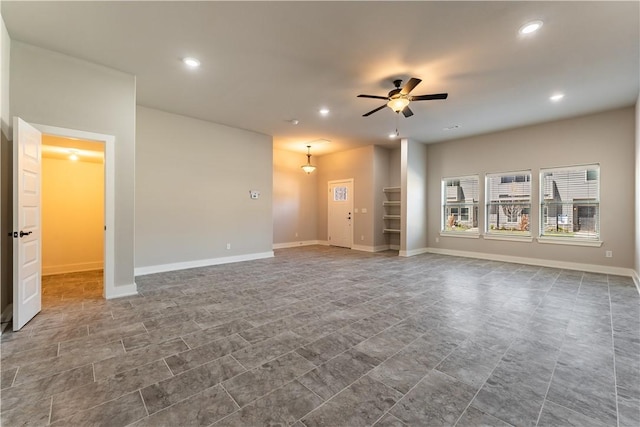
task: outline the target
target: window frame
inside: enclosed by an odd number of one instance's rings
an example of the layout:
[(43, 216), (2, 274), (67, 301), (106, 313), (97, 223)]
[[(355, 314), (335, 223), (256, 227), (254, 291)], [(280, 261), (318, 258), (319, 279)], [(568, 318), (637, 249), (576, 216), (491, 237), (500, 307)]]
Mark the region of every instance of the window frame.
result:
[[(603, 244), (602, 239), (600, 225), (600, 219), (601, 213), (600, 208), (601, 202), (600, 198), (601, 192), (601, 168), (599, 163), (593, 163), (589, 164), (543, 168), (539, 169), (539, 204), (538, 209), (540, 216), (538, 234), (539, 232), (538, 243), (545, 243), (584, 246), (592, 246), (599, 247)], [(570, 200), (559, 202), (548, 202), (545, 198), (545, 175), (551, 173), (556, 173), (559, 172), (573, 172), (579, 174), (583, 179), (577, 178), (575, 184), (592, 185), (591, 183), (596, 182), (596, 191), (595, 198), (589, 197), (590, 198), (578, 197)], [(574, 231), (569, 232), (565, 235), (561, 234), (554, 234), (544, 231), (550, 225), (548, 214), (544, 216), (545, 208), (549, 213), (553, 206), (556, 210), (561, 207), (563, 213), (567, 208), (571, 208), (571, 214), (573, 218), (573, 212), (586, 206), (590, 212), (591, 208), (595, 207), (594, 214), (594, 231), (592, 236), (588, 235), (584, 236), (576, 236)], [(595, 170), (597, 174), (597, 179), (590, 179), (590, 172)], [(562, 216), (568, 216), (564, 212)], [(555, 223), (557, 227), (560, 223)], [(573, 219), (571, 224), (574, 224)]]
[[(480, 174), (472, 175), (459, 175), (441, 178), (441, 205), (440, 214), (441, 218), (440, 225), (440, 233), (442, 236), (476, 238), (479, 238), (480, 234), (479, 208), (480, 202)], [(447, 203), (447, 187), (461, 187), (460, 183), (469, 180), (475, 181), (476, 194), (471, 196), (472, 202), (457, 202)], [(464, 223), (472, 223), (468, 229), (461, 229), (457, 230), (451, 229), (447, 230), (448, 212), (455, 209), (458, 221), (462, 222), (461, 218), (463, 210), (467, 210), (465, 215), (467, 219)], [(457, 183), (459, 185), (446, 185), (451, 182)], [(478, 214), (475, 218), (473, 214)], [(475, 222), (476, 226), (472, 226)]]
[[(531, 219), (533, 191), (533, 175), (531, 169), (511, 171), (489, 173), (485, 173), (485, 187), (484, 210), (485, 214), (484, 229), (484, 239), (506, 240), (521, 241), (529, 242), (533, 241)], [(504, 216), (509, 216), (502, 207), (505, 203), (500, 201), (500, 194), (495, 194), (497, 201), (492, 200), (491, 183), (493, 179), (498, 179), (497, 185), (509, 185), (528, 184), (529, 188), (528, 195), (508, 194), (512, 205), (524, 206), (521, 212), (517, 214), (516, 223), (521, 221), (526, 209), (528, 218), (527, 231), (505, 229), (505, 230), (500, 229), (498, 222), (493, 230), (491, 222), (493, 216), (497, 216), (496, 222), (499, 221), (500, 212), (504, 212)], [(516, 178), (520, 176), (524, 176), (521, 181)], [(505, 179), (505, 177), (513, 177), (513, 180)]]

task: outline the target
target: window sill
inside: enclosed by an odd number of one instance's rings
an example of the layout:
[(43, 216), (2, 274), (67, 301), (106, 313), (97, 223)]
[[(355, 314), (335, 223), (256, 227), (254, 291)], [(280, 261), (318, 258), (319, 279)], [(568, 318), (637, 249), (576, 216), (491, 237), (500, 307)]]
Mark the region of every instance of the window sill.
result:
[(537, 238), (538, 243), (549, 244), (568, 245), (577, 246), (598, 247), (602, 246), (603, 242), (599, 240), (580, 240), (573, 238), (560, 238), (544, 237), (542, 236)]
[(481, 236), (477, 233), (457, 232), (448, 232), (440, 231), (440, 236), (444, 237), (465, 238), (470, 238), (477, 239)]
[(503, 235), (496, 235), (484, 234), (483, 237), (486, 240), (500, 240), (504, 241), (525, 242), (532, 242), (534, 237), (528, 236)]

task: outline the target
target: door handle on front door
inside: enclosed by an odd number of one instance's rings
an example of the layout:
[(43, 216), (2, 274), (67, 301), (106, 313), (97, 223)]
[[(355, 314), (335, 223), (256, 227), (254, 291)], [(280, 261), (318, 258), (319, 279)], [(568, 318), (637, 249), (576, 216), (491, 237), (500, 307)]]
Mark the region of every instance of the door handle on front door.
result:
[(20, 237), (27, 236), (33, 233), (32, 232), (32, 231), (27, 232), (21, 231), (20, 231), (19, 235)]

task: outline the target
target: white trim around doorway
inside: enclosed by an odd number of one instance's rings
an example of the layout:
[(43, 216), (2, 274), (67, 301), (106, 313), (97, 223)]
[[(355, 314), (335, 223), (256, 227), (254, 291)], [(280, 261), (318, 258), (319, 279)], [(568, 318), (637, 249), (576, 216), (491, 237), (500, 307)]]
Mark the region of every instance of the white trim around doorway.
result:
[(115, 136), (85, 131), (31, 123), (34, 127), (44, 134), (68, 138), (74, 138), (104, 143), (105, 164), (105, 224), (106, 228), (105, 237), (104, 264), (104, 279), (103, 294), (104, 298), (109, 299), (121, 296), (122, 290), (116, 288), (114, 278), (115, 280)]

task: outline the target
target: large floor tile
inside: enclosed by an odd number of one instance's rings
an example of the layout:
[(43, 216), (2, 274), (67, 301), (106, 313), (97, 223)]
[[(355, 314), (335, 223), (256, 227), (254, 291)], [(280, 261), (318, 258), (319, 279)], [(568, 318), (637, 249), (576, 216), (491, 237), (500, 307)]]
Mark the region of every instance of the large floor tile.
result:
[(458, 419), (463, 413), (475, 395), (477, 389), (437, 371), (433, 371), (424, 378), (391, 409), (390, 413), (404, 423), (410, 425), (454, 425)]
[(223, 426), (235, 426), (240, 427), (264, 425), (292, 425), (298, 420), (310, 412), (322, 403), (322, 399), (310, 391), (297, 381), (294, 381), (253, 402), (242, 409), (215, 424), (216, 427)]
[(302, 422), (309, 427), (324, 426), (343, 426), (347, 427), (368, 426), (372, 425), (401, 398), (402, 394), (365, 375), (365, 376), (356, 381), (346, 389), (335, 396), (329, 401), (303, 418)]
[(200, 366), (142, 389), (141, 394), (144, 399), (145, 404), (149, 414), (152, 414), (197, 393), (214, 386), (245, 371), (231, 356), (226, 356), (217, 360)]
[(239, 375), (223, 383), (225, 388), (233, 398), (240, 406), (244, 406), (254, 400), (265, 395), (275, 389), (279, 388), (296, 378), (315, 368), (313, 364), (294, 352), (292, 352), (264, 364), (257, 368)]

